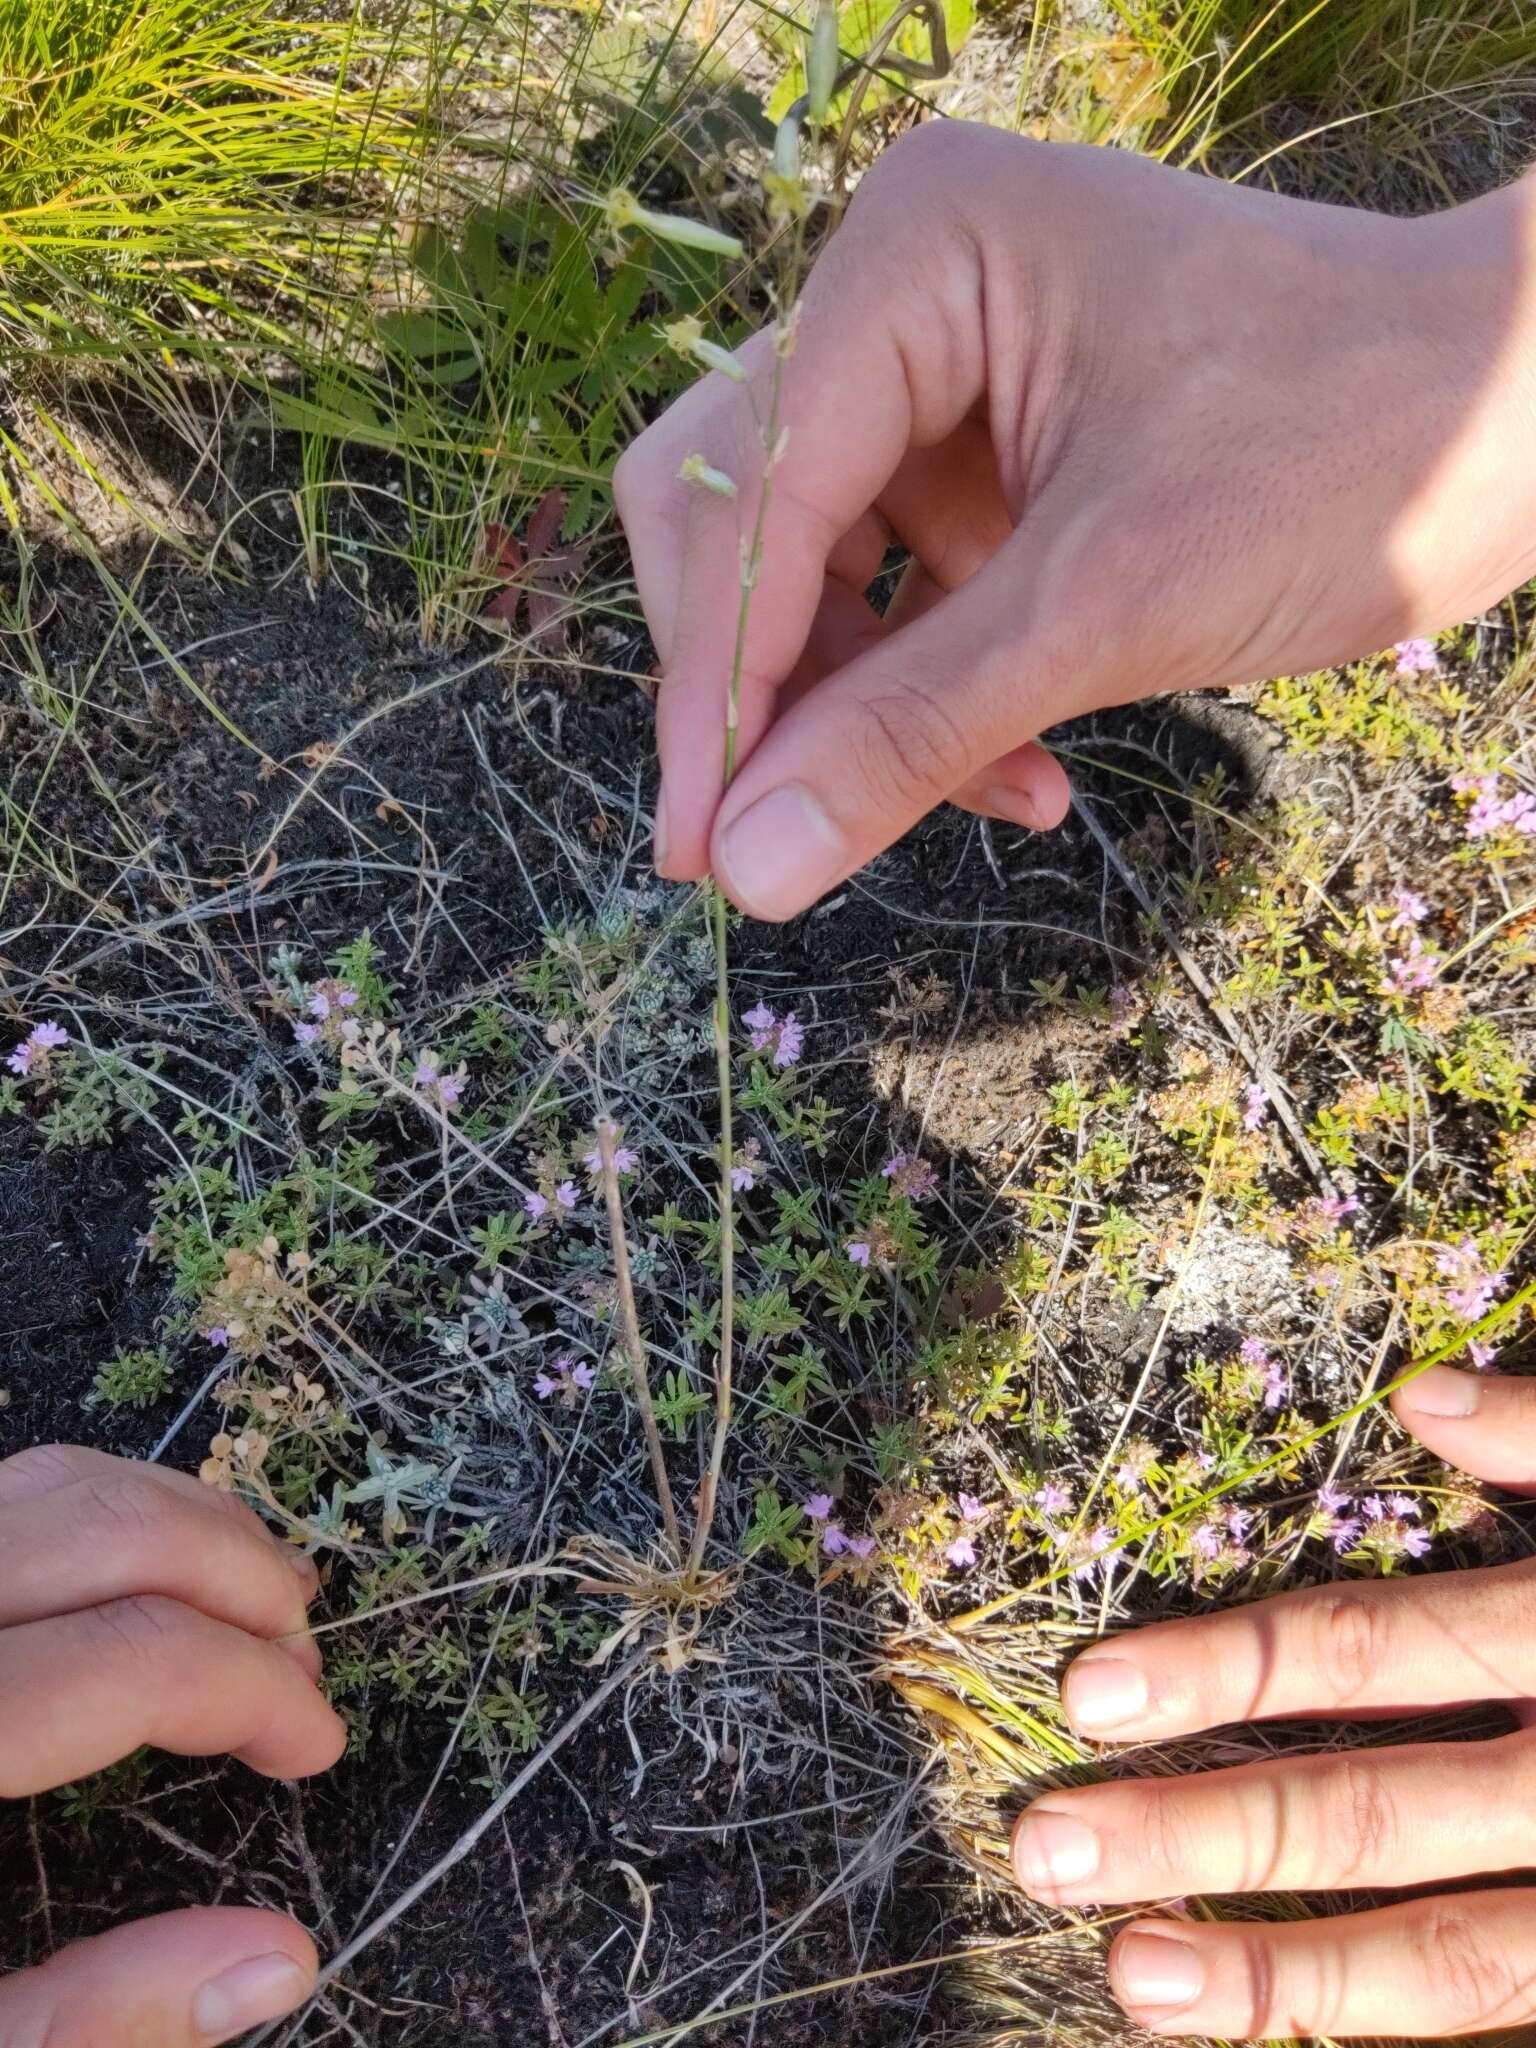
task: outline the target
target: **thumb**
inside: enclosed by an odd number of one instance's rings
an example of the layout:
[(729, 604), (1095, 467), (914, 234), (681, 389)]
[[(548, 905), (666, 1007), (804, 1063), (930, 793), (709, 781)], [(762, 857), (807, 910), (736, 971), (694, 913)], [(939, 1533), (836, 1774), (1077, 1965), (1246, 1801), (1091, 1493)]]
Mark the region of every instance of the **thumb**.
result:
[[(711, 841), (711, 868), (726, 893), (748, 914), (775, 922), (792, 916), (892, 843), (938, 803), (958, 792), (986, 807), (985, 770), (1000, 763), (999, 783), (1018, 782), (1003, 758), (1032, 759), (1015, 753), (1042, 728), (1082, 708), (1083, 690), (1063, 687), (1054, 677), (1079, 665), (1049, 651), (1059, 626), (1038, 627), (1015, 536), (980, 572), (790, 706), (755, 748), (722, 801)], [(1058, 772), (1039, 776), (1039, 800), (1027, 822), (1043, 829), (1059, 822), (1066, 803), (1065, 781)], [(1017, 816), (1000, 791), (992, 808)]]
[(1483, 1480), (1520, 1492), (1536, 1493), (1536, 1378), (1485, 1375), (1438, 1364), (1422, 1373), (1390, 1397), (1397, 1419), (1437, 1456)]
[(121, 1927), (63, 1950), (45, 1964), (0, 1979), (0, 2043), (45, 2042), (53, 2048), (210, 2048), (291, 2011), (310, 1994), (318, 1964), (313, 1943), (297, 1925), (280, 1915), (252, 1908), (200, 1908), (175, 1912)]

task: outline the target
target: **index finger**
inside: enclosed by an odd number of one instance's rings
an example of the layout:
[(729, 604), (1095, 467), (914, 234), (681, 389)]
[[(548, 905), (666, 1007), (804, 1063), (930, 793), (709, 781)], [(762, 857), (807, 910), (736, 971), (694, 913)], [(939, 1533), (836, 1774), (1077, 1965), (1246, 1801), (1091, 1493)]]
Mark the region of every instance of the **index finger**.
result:
[(1061, 1694), (1069, 1720), (1084, 1734), (1118, 1741), (1165, 1738), (1235, 1722), (1324, 1712), (1342, 1715), (1456, 1705), (1475, 1700), (1518, 1700), (1536, 1694), (1536, 1650), (1529, 1627), (1536, 1600), (1536, 1565), (1524, 1563), (1422, 1578), (1310, 1588), (1202, 1618), (1158, 1625), (1096, 1645), (1071, 1664)]
[[(707, 869), (709, 831), (724, 783), (726, 712), (742, 607), (742, 553), (762, 517), (759, 565), (742, 635), (737, 759), (745, 759), (772, 719), (775, 693), (801, 655), (821, 598), (829, 555), (875, 501), (911, 445), (928, 445), (953, 431), (982, 393), (985, 377), (982, 323), (943, 315), (976, 306), (976, 259), (970, 238), (924, 231), (930, 159), (942, 150), (947, 177), (960, 170), (959, 156), (990, 152), (986, 133), (942, 124), (906, 139), (870, 175), (804, 288), (789, 352), (778, 359), (771, 331), (758, 336), (742, 353), (750, 378), (743, 387), (713, 373), (626, 451), (614, 476), (615, 499), (632, 549), (637, 585), (664, 669), (657, 718), (664, 791), (658, 813), (657, 866), (675, 877), (697, 877)], [(683, 461), (695, 455), (733, 479), (736, 497), (720, 497), (679, 480)], [(770, 465), (765, 442), (779, 378), (777, 460)]]

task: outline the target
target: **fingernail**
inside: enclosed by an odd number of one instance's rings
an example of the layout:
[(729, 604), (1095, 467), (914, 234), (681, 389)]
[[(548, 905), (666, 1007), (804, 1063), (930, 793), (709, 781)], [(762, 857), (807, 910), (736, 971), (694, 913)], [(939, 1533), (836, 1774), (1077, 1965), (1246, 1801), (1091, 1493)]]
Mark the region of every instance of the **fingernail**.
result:
[(1482, 1391), (1481, 1383), (1472, 1376), (1445, 1366), (1435, 1366), (1427, 1370), (1401, 1389), (1399, 1399), (1403, 1408), (1429, 1416), (1449, 1418), (1466, 1417), (1477, 1411)]
[(669, 832), (666, 794), (664, 788), (657, 795), (653, 831), (653, 866), (659, 873), (665, 868), (669, 849)]
[(1032, 797), (1027, 791), (1004, 785), (997, 785), (985, 790), (982, 797), (985, 805), (1010, 821), (1032, 831), (1040, 831), (1040, 816)]
[(1071, 1666), (1063, 1682), (1063, 1704), (1073, 1725), (1088, 1732), (1111, 1728), (1136, 1716), (1145, 1709), (1150, 1695), (1147, 1680), (1140, 1668), (1124, 1659), (1083, 1657)]
[(1014, 1836), (1014, 1867), (1020, 1883), (1026, 1891), (1050, 1890), (1078, 1884), (1093, 1875), (1099, 1865), (1099, 1844), (1094, 1830), (1066, 1812), (1036, 1809), (1025, 1814)]
[(290, 2012), (309, 1993), (310, 1977), (290, 1956), (276, 1952), (242, 1962), (204, 1985), (193, 2000), (192, 2018), (200, 2033), (210, 2042), (223, 2042), (252, 2027)]
[(318, 1568), (313, 1558), (304, 1550), (291, 1543), (284, 1541), (282, 1545), (282, 1554), (297, 1574), (309, 1584), (317, 1586), (319, 1578)]
[(1158, 1933), (1136, 1931), (1122, 1938), (1114, 1950), (1114, 1980), (1121, 1998), (1132, 2005), (1168, 2008), (1185, 2006), (1199, 1997), (1204, 1985), (1204, 1973), (1194, 1949), (1183, 1940)]
[(751, 914), (771, 921), (796, 915), (842, 876), (849, 864), (843, 838), (811, 792), (799, 783), (790, 783), (759, 799), (725, 829), (720, 843), (720, 878), (728, 893)]

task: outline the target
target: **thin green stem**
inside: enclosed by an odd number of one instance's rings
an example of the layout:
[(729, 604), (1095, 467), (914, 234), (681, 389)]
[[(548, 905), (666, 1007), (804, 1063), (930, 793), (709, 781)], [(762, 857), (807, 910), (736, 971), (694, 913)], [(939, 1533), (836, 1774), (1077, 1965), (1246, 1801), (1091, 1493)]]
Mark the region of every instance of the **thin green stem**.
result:
[[(687, 1565), (691, 1574), (700, 1570), (713, 1525), (726, 1445), (733, 1415), (735, 1238), (733, 1168), (735, 1151), (733, 1090), (731, 1068), (729, 966), (727, 900), (713, 880), (707, 886), (716, 971), (714, 1030), (719, 1100), (719, 1211), (721, 1222), (721, 1312), (715, 1388), (715, 1413), (709, 1456), (699, 1493), (696, 1523)], [(779, 452), (784, 366), (793, 343), (793, 310), (781, 322), (776, 340), (767, 421), (762, 431), (765, 460), (751, 535), (742, 556), (740, 596), (727, 701), (723, 782), (728, 787), (736, 772), (740, 695), (751, 607), (761, 555), (768, 503)], [(789, 273), (791, 284), (798, 277), (802, 238), (797, 228)]]

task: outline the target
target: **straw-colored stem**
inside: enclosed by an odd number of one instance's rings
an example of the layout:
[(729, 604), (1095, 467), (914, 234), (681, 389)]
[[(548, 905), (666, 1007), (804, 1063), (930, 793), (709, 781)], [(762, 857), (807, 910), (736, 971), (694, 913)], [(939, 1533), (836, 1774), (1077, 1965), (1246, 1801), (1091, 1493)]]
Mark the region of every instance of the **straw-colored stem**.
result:
[[(696, 1523), (688, 1560), (690, 1573), (700, 1570), (713, 1525), (725, 1450), (732, 1420), (734, 1349), (734, 1193), (732, 1176), (735, 1148), (731, 1063), (729, 966), (726, 898), (713, 880), (708, 885), (716, 971), (714, 1030), (719, 1098), (719, 1142), (721, 1245), (721, 1316), (715, 1384), (715, 1414), (709, 1456), (700, 1487)], [(765, 461), (752, 532), (742, 558), (740, 596), (727, 702), (723, 782), (727, 787), (736, 773), (740, 692), (748, 628), (779, 441), (784, 364), (788, 354), (786, 321), (775, 348), (768, 417), (763, 433)], [(798, 272), (800, 237), (796, 234), (791, 278)]]

